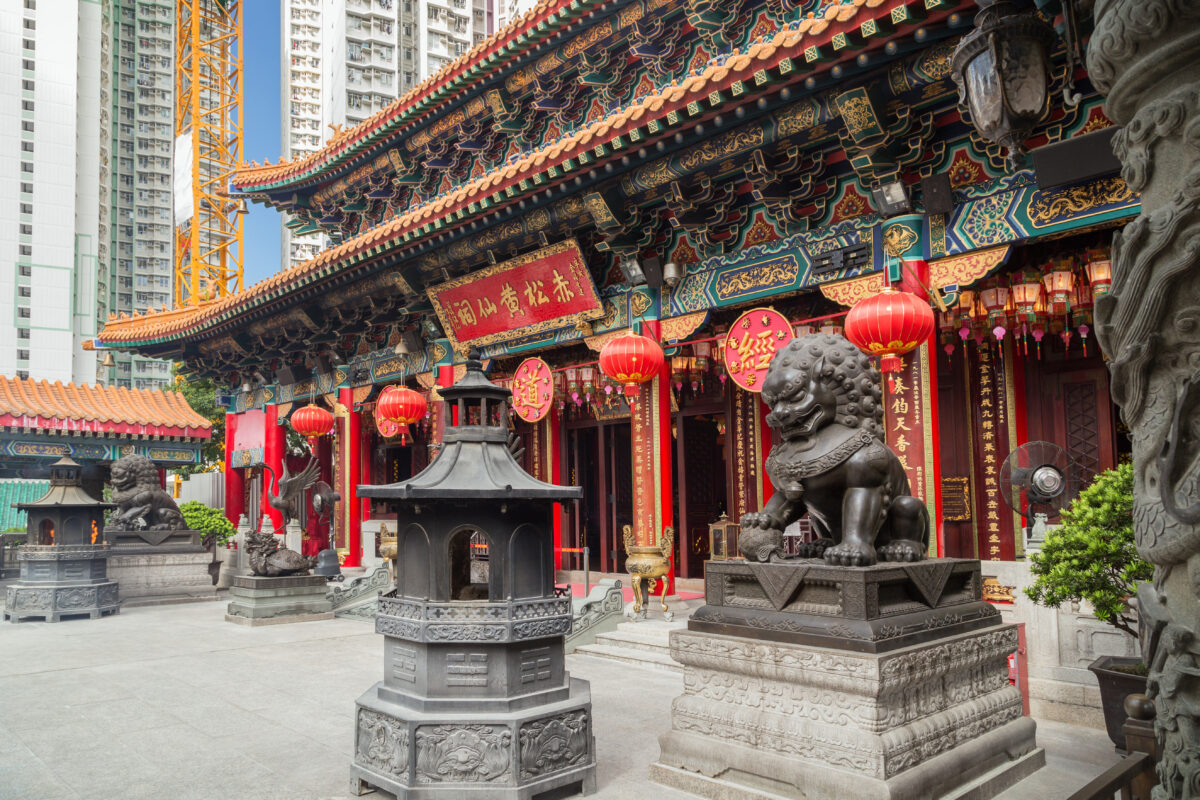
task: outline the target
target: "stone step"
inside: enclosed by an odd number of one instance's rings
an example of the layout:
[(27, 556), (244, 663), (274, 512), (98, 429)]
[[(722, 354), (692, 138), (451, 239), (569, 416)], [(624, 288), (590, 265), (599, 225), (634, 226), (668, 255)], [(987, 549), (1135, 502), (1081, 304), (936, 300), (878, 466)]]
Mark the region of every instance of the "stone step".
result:
[(638, 651), (665, 654), (669, 654), (669, 636), (650, 633), (641, 633), (617, 630), (617, 632), (600, 634), (596, 638), (595, 644), (611, 647), (622, 647)]
[(672, 630), (687, 629), (687, 620), (681, 620), (677, 619), (671, 622), (652, 619), (640, 620), (636, 622), (630, 621), (623, 621), (617, 625), (616, 631), (644, 635), (658, 635), (666, 638)]
[(575, 654), (583, 655), (615, 661), (645, 668), (663, 671), (682, 672), (682, 666), (676, 662), (666, 653), (653, 652), (633, 649), (626, 647), (617, 647), (599, 644), (583, 645), (575, 650)]

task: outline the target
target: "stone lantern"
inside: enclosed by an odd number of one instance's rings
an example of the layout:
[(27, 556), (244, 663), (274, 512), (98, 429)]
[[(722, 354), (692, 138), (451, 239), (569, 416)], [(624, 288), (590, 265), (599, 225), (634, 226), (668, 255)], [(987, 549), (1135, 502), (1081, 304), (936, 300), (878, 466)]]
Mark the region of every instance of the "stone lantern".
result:
[[(396, 589), (380, 597), (375, 630), (385, 636), (384, 679), (358, 698), (351, 790), (361, 793), (367, 784), (404, 798), (533, 798), (550, 790), (592, 792), (596, 780), (589, 683), (570, 677), (565, 670), (564, 637), (572, 628), (571, 596), (555, 588), (552, 533), (552, 504), (581, 498), (582, 489), (539, 482), (521, 469), (507, 448), (507, 408), (511, 392), (488, 381), (474, 352), (462, 381), (442, 391), (448, 422), (440, 454), (426, 469), (410, 480), (390, 485), (360, 487), (359, 496), (384, 500), (397, 515)], [(486, 575), (472, 553), (487, 551)]]
[(17, 505), (27, 513), (27, 543), (20, 548), (18, 555), (20, 571), (18, 580), (6, 587), (4, 615), (13, 623), (32, 617), (55, 623), (65, 616), (88, 616), (93, 619), (105, 614), (119, 612), (118, 583), (107, 578), (108, 547), (103, 540), (104, 511), (114, 505), (96, 500), (81, 487), (81, 466), (67, 456), (51, 466), (51, 485), (49, 491), (37, 501)]

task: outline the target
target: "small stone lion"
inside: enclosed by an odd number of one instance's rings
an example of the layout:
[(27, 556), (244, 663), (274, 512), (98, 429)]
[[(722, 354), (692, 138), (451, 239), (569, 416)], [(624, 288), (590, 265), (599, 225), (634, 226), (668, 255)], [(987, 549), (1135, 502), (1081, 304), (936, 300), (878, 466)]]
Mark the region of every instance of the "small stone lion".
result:
[(187, 524), (175, 501), (160, 485), (157, 468), (151, 460), (141, 455), (127, 455), (113, 462), (110, 468), (110, 481), (114, 491), (112, 499), (118, 506), (117, 511), (109, 521), (107, 527), (116, 530), (126, 531), (143, 530), (187, 530)]
[(770, 409), (766, 423), (780, 433), (781, 441), (771, 449), (765, 468), (776, 491), (760, 512), (742, 515), (739, 548), (747, 560), (764, 561), (782, 558), (782, 531), (806, 513), (819, 540), (802, 545), (800, 557), (822, 557), (831, 565), (868, 566), (879, 561), (916, 561), (926, 557), (929, 535), (929, 517), (923, 502), (911, 495), (907, 474), (896, 455), (885, 443), (879, 374), (866, 356), (841, 335), (811, 334), (793, 340), (773, 357), (763, 384), (762, 397)]

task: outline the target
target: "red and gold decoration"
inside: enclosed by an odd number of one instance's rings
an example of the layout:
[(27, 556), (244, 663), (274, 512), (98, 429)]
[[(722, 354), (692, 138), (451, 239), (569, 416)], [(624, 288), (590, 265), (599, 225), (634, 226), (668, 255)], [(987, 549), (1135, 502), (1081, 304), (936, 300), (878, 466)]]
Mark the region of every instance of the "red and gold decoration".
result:
[(935, 328), (934, 314), (928, 303), (912, 294), (888, 286), (880, 293), (857, 302), (848, 313), (845, 323), (845, 336), (865, 354), (881, 358), (881, 371), (889, 376), (889, 384), (903, 365), (900, 357), (908, 353), (930, 338)]
[(516, 414), (524, 421), (534, 423), (540, 421), (549, 413), (554, 397), (554, 379), (549, 366), (540, 358), (527, 358), (518, 366), (513, 376), (511, 389), (513, 393), (512, 404)]
[[(402, 437), (408, 435), (408, 426), (416, 423), (424, 419), (427, 407), (425, 396), (405, 386), (389, 386), (383, 390), (376, 403), (375, 415), (378, 427), (380, 420), (390, 424)], [(380, 433), (385, 435), (384, 428), (380, 426)]]
[(428, 290), (428, 295), (450, 341), (458, 349), (468, 344), (482, 345), (511, 340), (604, 317), (604, 310), (577, 242), (568, 240), (446, 282)]
[(768, 367), (776, 351), (784, 346), (793, 338), (791, 324), (783, 315), (770, 308), (758, 308), (745, 312), (731, 327), (721, 348), (724, 363), (729, 374), (738, 386), (748, 391), (759, 393)]
[(626, 397), (633, 398), (639, 395), (639, 385), (654, 378), (662, 367), (664, 362), (664, 353), (658, 343), (648, 337), (630, 332), (626, 335), (619, 336), (609, 340), (600, 352), (599, 361), (600, 369), (604, 374), (623, 385)]
[(307, 438), (311, 447), (315, 450), (319, 438), (329, 434), (333, 427), (334, 418), (331, 412), (317, 405), (311, 403), (291, 413), (289, 422), (296, 433)]
[(1048, 296), (1049, 311), (1051, 315), (1066, 315), (1070, 310), (1075, 280), (1075, 275), (1072, 269), (1072, 263), (1070, 257), (1061, 257), (1050, 262), (1042, 279)]

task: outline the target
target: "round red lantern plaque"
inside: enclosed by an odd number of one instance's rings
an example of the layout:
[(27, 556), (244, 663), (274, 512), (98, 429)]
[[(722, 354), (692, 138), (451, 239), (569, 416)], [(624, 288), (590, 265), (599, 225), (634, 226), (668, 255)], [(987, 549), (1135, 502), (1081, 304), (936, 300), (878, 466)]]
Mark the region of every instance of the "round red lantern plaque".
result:
[(541, 358), (528, 358), (518, 366), (512, 379), (512, 403), (515, 413), (522, 419), (528, 422), (537, 422), (544, 418), (550, 409), (554, 395), (554, 382), (549, 366)]
[(723, 362), (731, 378), (742, 388), (755, 393), (760, 392), (765, 374), (773, 356), (793, 338), (792, 328), (786, 317), (770, 308), (759, 308), (745, 312), (731, 327), (722, 345)]

